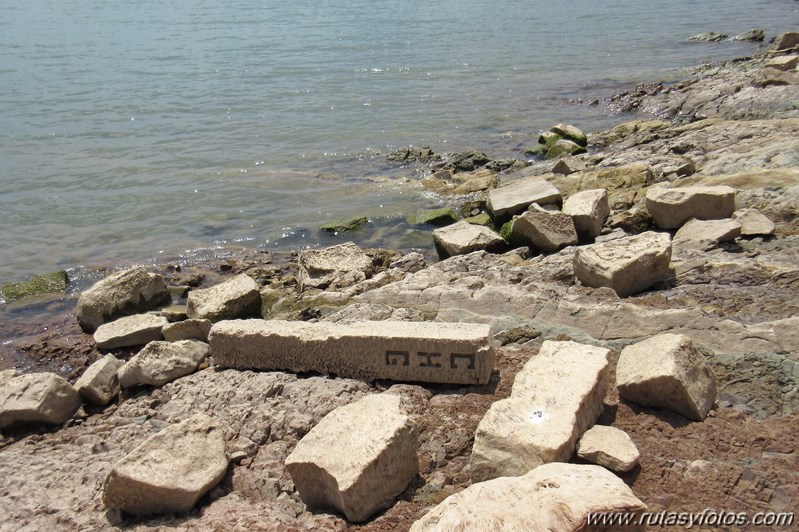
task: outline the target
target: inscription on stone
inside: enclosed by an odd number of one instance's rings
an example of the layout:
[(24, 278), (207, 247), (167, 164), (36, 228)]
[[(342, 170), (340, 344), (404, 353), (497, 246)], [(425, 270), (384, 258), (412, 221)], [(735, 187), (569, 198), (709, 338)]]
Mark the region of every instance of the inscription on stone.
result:
[[(418, 352), (417, 356), (419, 360), (419, 367), (441, 368), (441, 364), (438, 360), (442, 357), (441, 353), (436, 353)], [(435, 361), (432, 359), (436, 359)]]
[[(475, 369), (475, 355), (473, 354), (452, 353), (450, 356), (450, 367), (453, 369), (458, 368)], [(466, 364), (462, 363), (466, 360)]]
[(386, 351), (386, 365), (393, 366), (409, 366), (409, 351)]

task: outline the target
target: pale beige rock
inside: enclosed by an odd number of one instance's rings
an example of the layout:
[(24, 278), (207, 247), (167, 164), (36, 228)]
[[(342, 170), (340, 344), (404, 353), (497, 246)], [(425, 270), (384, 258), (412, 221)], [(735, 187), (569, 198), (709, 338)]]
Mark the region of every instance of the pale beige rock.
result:
[(620, 395), (629, 401), (646, 406), (669, 409), (691, 419), (699, 421), (704, 419), (716, 399), (716, 380), (713, 371), (706, 363), (703, 355), (687, 336), (675, 334), (661, 334), (622, 349), (615, 374)]
[(692, 219), (683, 225), (676, 233), (673, 240), (674, 247), (709, 250), (718, 245), (719, 243), (733, 240), (741, 235), (742, 224), (733, 219), (711, 220), (700, 220)]
[(769, 236), (774, 234), (776, 227), (772, 221), (756, 209), (751, 208), (737, 210), (733, 213), (732, 217), (741, 224), (741, 236)]
[(727, 186), (700, 186), (671, 188), (661, 187), (652, 187), (647, 190), (646, 197), (646, 206), (657, 227), (664, 229), (678, 228), (691, 218), (699, 220), (709, 220), (730, 218), (735, 209), (735, 189)]
[(164, 317), (147, 314), (137, 314), (130, 316), (126, 316), (104, 324), (98, 327), (93, 336), (98, 349), (113, 349), (117, 348), (144, 345), (150, 342), (163, 339), (162, 329), (169, 321)]
[(636, 446), (627, 433), (615, 427), (596, 425), (584, 433), (577, 445), (577, 456), (587, 461), (617, 472), (626, 472), (632, 470), (639, 462), (640, 454)]
[(578, 192), (570, 196), (564, 203), (562, 212), (572, 217), (577, 233), (582, 241), (591, 242), (599, 235), (610, 212), (608, 201), (608, 192), (604, 189), (592, 189)]
[(286, 460), (285, 465), (304, 503), (312, 510), (333, 510), (343, 513), (350, 522), (363, 522), (378, 511), (388, 507), (416, 475), (418, 469), (416, 453), (417, 444), (415, 428), (409, 417), (401, 409), (401, 397), (391, 394), (370, 395), (352, 404), (338, 408), (329, 414), (302, 439)]
[(785, 56), (779, 56), (768, 60), (765, 64), (766, 67), (775, 69), (781, 71), (787, 71), (796, 69), (799, 62), (799, 55), (787, 55)]
[(776, 36), (771, 47), (772, 50), (779, 51), (788, 50), (799, 46), (799, 32), (786, 32)]
[[(647, 509), (646, 505), (636, 498), (628, 486), (611, 472), (599, 466), (551, 463), (536, 468), (523, 476), (496, 479), (471, 485), (463, 491), (450, 496), (411, 526), (411, 532), (491, 531), (523, 532), (600, 530), (598, 526), (589, 523), (589, 515), (601, 512), (613, 513), (618, 512), (641, 513)], [(645, 527), (625, 527), (624, 530), (644, 530)]]
[(202, 361), (209, 355), (209, 345), (195, 340), (183, 340), (176, 342), (155, 341), (149, 343), (119, 369), (118, 374), (119, 382), (122, 388), (126, 388), (144, 384), (155, 386), (161, 386), (180, 377), (190, 374), (197, 370)]
[(187, 318), (202, 319), (207, 319), (213, 322), (222, 320), (260, 316), (261, 302), (259, 286), (254, 280), (245, 274), (240, 274), (229, 280), (207, 289), (193, 290), (188, 294), (187, 303)]
[(523, 212), (533, 203), (544, 204), (555, 203), (559, 204), (563, 201), (559, 190), (553, 185), (547, 181), (539, 178), (527, 178), (512, 182), (508, 185), (491, 190), (488, 196), (487, 207), (493, 218), (498, 219), (505, 218)]
[(16, 370), (12, 369), (0, 371), (0, 388), (8, 381), (16, 376)]
[(0, 389), (0, 429), (17, 425), (36, 424), (59, 425), (70, 419), (80, 406), (81, 402), (79, 394), (66, 380), (59, 376), (51, 373), (31, 373), (8, 379)]
[(76, 309), (76, 315), (78, 322), (83, 330), (88, 333), (92, 333), (101, 325), (116, 318), (149, 310), (170, 302), (171, 297), (163, 279), (160, 275), (148, 273), (144, 268), (135, 268), (115, 273), (96, 283), (90, 288), (82, 293), (78, 301)]
[(188, 319), (183, 321), (168, 324), (163, 326), (162, 333), (165, 340), (172, 342), (182, 340), (188, 340), (195, 339), (203, 342), (207, 342), (208, 336), (212, 323), (210, 320), (200, 319)]
[(88, 367), (81, 377), (75, 382), (74, 387), (85, 401), (91, 405), (100, 406), (104, 406), (111, 402), (120, 390), (120, 386), (117, 371), (124, 365), (124, 361), (119, 360), (111, 354), (108, 354)]
[(594, 287), (610, 287), (621, 297), (632, 295), (648, 288), (655, 283), (668, 279), (672, 275), (669, 267), (671, 256), (671, 237), (665, 233), (649, 232), (580, 247), (576, 251), (573, 264), (576, 278), (584, 285)]
[(595, 423), (602, 410), (603, 401), (608, 386), (609, 350), (568, 341), (564, 342), (545, 341), (538, 355), (531, 358), (515, 378), (510, 397), (494, 403), (478, 425), (471, 457), (471, 474), (473, 481), (480, 482), (497, 477), (523, 475), (532, 469), (545, 463), (570, 460), (577, 440), (583, 432)]
[(531, 246), (543, 252), (553, 252), (570, 245), (576, 245), (578, 241), (577, 234), (573, 221), (571, 217), (558, 211), (552, 212), (543, 209), (534, 203), (529, 210), (513, 220), (511, 232), (511, 240), (515, 243)]
[(433, 238), (436, 249), (440, 257), (443, 258), (470, 253), (478, 250), (497, 251), (506, 245), (505, 240), (494, 231), (486, 227), (472, 224), (465, 221), (461, 221), (456, 223), (433, 231)]
[(488, 382), (493, 368), (495, 354), (488, 325), (421, 322), (371, 321), (348, 323), (307, 322), (272, 320), (234, 320), (215, 323), (208, 338), (216, 366), (228, 368), (328, 373), (346, 377), (408, 381), (473, 384)]
[(299, 264), (313, 277), (338, 272), (365, 271), (372, 266), (372, 260), (365, 254), (361, 248), (350, 241), (342, 244), (318, 250), (307, 250), (300, 253)]
[(114, 466), (105, 481), (103, 488), (103, 502), (108, 509), (120, 509), (136, 515), (145, 515), (187, 512), (193, 508), (197, 500), (223, 479), (228, 463), (223, 429), (206, 414), (198, 414), (180, 423), (167, 427), (149, 438)]

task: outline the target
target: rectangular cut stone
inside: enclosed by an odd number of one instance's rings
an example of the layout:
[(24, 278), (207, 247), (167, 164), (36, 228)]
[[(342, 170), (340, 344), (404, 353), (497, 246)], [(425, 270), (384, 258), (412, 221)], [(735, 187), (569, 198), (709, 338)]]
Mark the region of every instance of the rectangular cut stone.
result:
[(275, 320), (230, 320), (216, 323), (208, 336), (212, 355), (217, 366), (229, 368), (329, 373), (344, 377), (463, 384), (486, 384), (493, 370), (495, 354), (488, 325), (479, 324), (383, 321), (366, 321), (347, 324), (322, 322), (315, 323)]
[(499, 219), (523, 212), (533, 203), (541, 205), (553, 203), (561, 204), (562, 196), (557, 188), (546, 180), (539, 178), (530, 178), (515, 181), (506, 186), (490, 190), (487, 206), (493, 217)]

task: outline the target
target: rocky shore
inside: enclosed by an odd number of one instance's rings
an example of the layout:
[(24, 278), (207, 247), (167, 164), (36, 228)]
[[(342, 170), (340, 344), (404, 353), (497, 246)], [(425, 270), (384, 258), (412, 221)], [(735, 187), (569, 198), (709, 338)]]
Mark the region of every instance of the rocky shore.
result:
[[(0, 529), (402, 530), (499, 529), (591, 529), (587, 515), (595, 511), (660, 512), (793, 512), (799, 502), (799, 156), (799, 34), (785, 34), (760, 56), (694, 68), (687, 79), (673, 84), (647, 83), (604, 100), (611, 110), (636, 114), (635, 119), (587, 136), (572, 126), (557, 124), (528, 148), (533, 161), (493, 160), (478, 151), (442, 156), (415, 147), (391, 155), (395, 161), (415, 161), (428, 170), (416, 184), (446, 199), (452, 209), (414, 215), (409, 223), (436, 228), (431, 236), (439, 255), (362, 248), (348, 241), (352, 232), (366, 230), (357, 218), (324, 228), (342, 239), (336, 247), (285, 254), (241, 250), (216, 261), (129, 269), (93, 277), (77, 300), (32, 299), (22, 286), (13, 287), (14, 298), (50, 313), (35, 333), (19, 334), (36, 313), (8, 322), (20, 370), (0, 372)], [(59, 275), (35, 281), (44, 291), (63, 290), (67, 281)]]

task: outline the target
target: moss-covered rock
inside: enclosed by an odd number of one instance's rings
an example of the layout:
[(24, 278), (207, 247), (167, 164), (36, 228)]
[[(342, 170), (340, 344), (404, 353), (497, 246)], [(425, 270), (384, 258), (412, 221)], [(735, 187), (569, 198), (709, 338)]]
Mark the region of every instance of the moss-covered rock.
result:
[(479, 225), (488, 227), (492, 225), (492, 221), (490, 217), (487, 213), (481, 213), (477, 215), (464, 218), (463, 220), (471, 224), (475, 225)]
[(538, 139), (536, 144), (525, 152), (527, 155), (534, 156), (544, 156), (555, 143), (563, 138), (559, 135), (551, 131), (545, 131), (539, 135)]
[(320, 227), (321, 230), (332, 233), (342, 233), (356, 231), (368, 223), (368, 217), (358, 217), (347, 220), (332, 222)]
[(67, 272), (63, 271), (54, 272), (35, 276), (27, 281), (5, 285), (0, 290), (7, 301), (13, 301), (32, 296), (63, 292), (67, 289), (68, 279)]
[(569, 140), (580, 146), (585, 147), (587, 146), (587, 136), (578, 128), (572, 125), (560, 123), (552, 127), (549, 131), (559, 136), (563, 139)]
[(553, 159), (568, 156), (587, 153), (587, 150), (583, 147), (570, 140), (562, 139), (553, 144), (546, 153), (545, 158), (548, 159)]
[(456, 222), (458, 217), (452, 208), (446, 207), (442, 208), (429, 210), (419, 211), (406, 217), (407, 224), (416, 225), (421, 225), (425, 224), (439, 227), (449, 225)]

